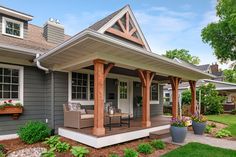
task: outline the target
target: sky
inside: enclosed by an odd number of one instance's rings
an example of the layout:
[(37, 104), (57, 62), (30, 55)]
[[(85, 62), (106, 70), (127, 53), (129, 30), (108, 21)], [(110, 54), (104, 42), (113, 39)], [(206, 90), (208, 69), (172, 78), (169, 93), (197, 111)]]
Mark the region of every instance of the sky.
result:
[[(0, 0), (0, 4), (7, 7), (33, 15), (34, 17), (31, 23), (41, 26), (51, 17), (60, 20), (61, 24), (65, 26), (65, 34), (74, 35), (104, 17), (128, 4), (130, 5), (139, 24), (151, 48), (154, 53), (163, 54), (168, 50), (177, 49), (185, 49), (189, 50), (190, 54), (199, 57), (201, 61), (201, 64), (211, 64), (217, 62), (216, 58), (213, 54), (213, 50), (209, 45), (202, 42), (201, 35), (201, 31), (208, 23), (217, 21), (218, 19), (215, 12), (216, 0), (121, 0), (47, 0)], [(227, 65), (219, 65), (223, 69), (229, 66)]]

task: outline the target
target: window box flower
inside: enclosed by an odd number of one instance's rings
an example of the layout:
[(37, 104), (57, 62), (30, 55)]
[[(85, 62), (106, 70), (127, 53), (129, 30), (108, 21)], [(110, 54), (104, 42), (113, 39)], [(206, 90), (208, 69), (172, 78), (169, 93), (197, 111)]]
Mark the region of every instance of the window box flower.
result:
[(173, 142), (178, 143), (183, 143), (186, 137), (187, 133), (187, 127), (189, 124), (189, 119), (186, 117), (179, 117), (175, 118), (172, 118), (171, 123), (170, 132), (172, 139)]
[(203, 135), (206, 127), (207, 117), (199, 114), (197, 113), (193, 115), (192, 114), (191, 120), (192, 118), (192, 125), (194, 133), (195, 134), (199, 135)]
[(4, 101), (4, 102), (0, 104), (0, 115), (7, 114), (12, 114), (12, 116), (14, 120), (19, 118), (20, 114), (23, 112), (23, 108), (22, 104), (18, 103), (13, 103), (13, 101), (11, 100), (7, 100), (9, 101)]

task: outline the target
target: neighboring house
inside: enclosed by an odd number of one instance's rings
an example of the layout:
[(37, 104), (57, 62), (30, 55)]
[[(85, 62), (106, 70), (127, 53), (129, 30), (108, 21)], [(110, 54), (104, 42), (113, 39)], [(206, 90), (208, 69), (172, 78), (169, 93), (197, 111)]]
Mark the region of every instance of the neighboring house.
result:
[[(186, 81), (195, 81), (201, 79), (208, 79), (213, 76), (203, 72), (193, 67), (189, 67), (166, 58), (152, 52), (129, 6), (126, 6), (99, 21), (72, 37), (64, 34), (64, 27), (57, 20), (49, 19), (42, 28), (29, 23), (33, 20), (33, 16), (8, 8), (0, 6), (0, 49), (0, 98), (2, 101), (11, 99), (15, 102), (21, 102), (24, 106), (24, 111), (18, 120), (12, 120), (11, 115), (0, 115), (0, 137), (10, 137), (14, 136), (19, 125), (21, 125), (30, 120), (41, 120), (45, 122), (57, 132), (59, 127), (63, 127), (64, 118), (63, 111), (63, 104), (70, 102), (78, 103), (82, 103), (82, 108), (94, 110), (93, 121), (93, 128), (89, 136), (83, 134), (77, 135), (74, 133), (66, 131), (61, 128), (60, 134), (64, 136), (73, 136), (74, 140), (86, 140), (81, 142), (96, 147), (101, 147), (99, 141), (104, 139), (96, 137), (106, 135), (107, 131), (104, 127), (104, 102), (112, 102), (113, 107), (118, 108), (125, 113), (129, 113), (132, 118), (141, 117), (143, 118), (137, 122), (143, 127), (147, 129), (134, 135), (123, 134), (116, 138), (106, 141), (113, 142), (113, 144), (146, 136), (152, 127), (151, 116), (162, 115), (163, 111), (163, 82), (171, 82), (173, 86), (177, 86), (180, 78)], [(141, 108), (136, 106), (137, 96), (143, 96), (143, 104)], [(176, 103), (173, 104), (174, 109), (173, 112), (177, 114)], [(93, 139), (92, 142), (84, 139)], [(158, 129), (164, 129), (164, 127), (158, 127)], [(177, 89), (174, 92), (178, 93)]]

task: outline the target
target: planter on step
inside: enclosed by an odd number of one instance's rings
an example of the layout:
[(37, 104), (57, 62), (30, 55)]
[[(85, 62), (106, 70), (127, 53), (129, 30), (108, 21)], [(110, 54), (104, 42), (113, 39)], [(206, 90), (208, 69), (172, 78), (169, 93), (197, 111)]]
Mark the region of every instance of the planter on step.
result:
[(206, 127), (206, 122), (200, 122), (192, 121), (192, 125), (194, 133), (195, 134), (199, 135), (203, 135)]
[(12, 116), (14, 120), (19, 118), (20, 114), (23, 112), (23, 108), (22, 107), (10, 106), (5, 106), (5, 107), (0, 109), (0, 115), (7, 114), (12, 114)]
[(183, 143), (185, 140), (187, 133), (187, 127), (181, 127), (171, 126), (170, 128), (170, 132), (172, 139), (173, 142), (178, 143)]

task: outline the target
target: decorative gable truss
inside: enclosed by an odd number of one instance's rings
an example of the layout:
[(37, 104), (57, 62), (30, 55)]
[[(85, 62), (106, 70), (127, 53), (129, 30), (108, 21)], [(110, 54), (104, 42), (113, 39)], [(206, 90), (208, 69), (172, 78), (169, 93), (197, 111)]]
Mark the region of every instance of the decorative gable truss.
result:
[(137, 29), (134, 24), (128, 12), (122, 17), (123, 18), (118, 19), (118, 21), (113, 25), (105, 31), (115, 35), (124, 38), (142, 46), (144, 46), (144, 44)]

